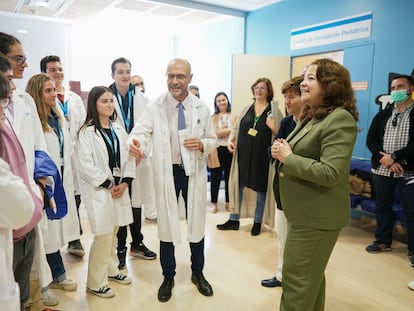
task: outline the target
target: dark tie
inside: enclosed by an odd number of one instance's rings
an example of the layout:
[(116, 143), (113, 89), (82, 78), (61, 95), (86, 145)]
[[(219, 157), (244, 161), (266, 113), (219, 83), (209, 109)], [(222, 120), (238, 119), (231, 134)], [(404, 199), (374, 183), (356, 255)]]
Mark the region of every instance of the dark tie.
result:
[(178, 109), (178, 130), (186, 129), (186, 126), (184, 112), (184, 108), (182, 103), (178, 103), (177, 105)]

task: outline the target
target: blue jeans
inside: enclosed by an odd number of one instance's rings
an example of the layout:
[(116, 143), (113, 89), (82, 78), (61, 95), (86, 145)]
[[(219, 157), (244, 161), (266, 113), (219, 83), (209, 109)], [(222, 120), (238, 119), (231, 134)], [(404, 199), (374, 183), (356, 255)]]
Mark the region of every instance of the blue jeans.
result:
[(52, 276), (54, 281), (59, 283), (60, 282), (64, 281), (66, 279), (66, 275), (64, 266), (62, 258), (59, 249), (58, 251), (54, 253), (46, 254), (47, 261), (51, 270)]
[(406, 223), (408, 242), (408, 252), (414, 252), (414, 183), (410, 184), (403, 178), (397, 178), (389, 177), (373, 174), (372, 180), (376, 195), (376, 218), (377, 226), (375, 236), (376, 240), (381, 244), (391, 245), (392, 241), (392, 234), (395, 218), (395, 216), (392, 207), (394, 203), (394, 194), (396, 189), (398, 187), (401, 204), (404, 212)]
[[(254, 221), (256, 223), (262, 223), (262, 220), (265, 206), (266, 196), (266, 192), (256, 192), (257, 194), (256, 207)], [(242, 204), (243, 196), (243, 191), (245, 187), (245, 186), (240, 184), (239, 187), (239, 214), (230, 214), (230, 220), (233, 220), (238, 221), (240, 218), (240, 212)]]

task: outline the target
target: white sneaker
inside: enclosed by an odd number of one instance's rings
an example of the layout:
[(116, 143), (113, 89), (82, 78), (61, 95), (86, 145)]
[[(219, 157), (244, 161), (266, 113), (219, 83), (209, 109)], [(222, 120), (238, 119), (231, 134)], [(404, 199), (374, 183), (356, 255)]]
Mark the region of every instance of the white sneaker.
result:
[(408, 283), (408, 287), (409, 289), (414, 290), (414, 281), (412, 281)]
[(77, 284), (74, 280), (70, 279), (65, 279), (64, 281), (58, 282), (53, 281), (50, 285), (49, 287), (54, 289), (58, 289), (66, 291), (75, 291), (77, 288)]
[(87, 292), (103, 298), (110, 298), (115, 296), (115, 292), (109, 287), (108, 286), (104, 286), (97, 290), (95, 290), (88, 288), (87, 287)]
[(131, 284), (132, 280), (131, 278), (126, 275), (125, 275), (121, 273), (116, 274), (118, 275), (112, 276), (108, 276), (108, 280), (117, 282), (121, 284), (126, 285)]
[(44, 305), (47, 306), (54, 306), (60, 303), (60, 297), (54, 293), (49, 289), (45, 291), (41, 293), (42, 300)]

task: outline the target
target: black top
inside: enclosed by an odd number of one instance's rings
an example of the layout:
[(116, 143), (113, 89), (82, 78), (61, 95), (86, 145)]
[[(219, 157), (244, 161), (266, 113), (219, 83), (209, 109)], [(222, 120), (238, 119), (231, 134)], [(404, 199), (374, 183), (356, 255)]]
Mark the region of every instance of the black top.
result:
[[(112, 147), (110, 144), (104, 137), (102, 137), (105, 143), (107, 150), (109, 159), (109, 163), (108, 164), (111, 171), (113, 171), (114, 167), (118, 166), (119, 169), (121, 169), (120, 164), (120, 145), (118, 137), (117, 137), (115, 133), (115, 138), (118, 142), (117, 143), (117, 150), (115, 155), (113, 151), (114, 141), (114, 140), (112, 136), (112, 133), (110, 129), (102, 128), (102, 132), (103, 130), (112, 143)], [(115, 183), (116, 184), (120, 184), (122, 182), (126, 182), (129, 186), (133, 178), (122, 178), (121, 182), (119, 177), (114, 177)], [(110, 184), (111, 182), (108, 178), (101, 186), (107, 188)], [(115, 158), (116, 156), (116, 160), (115, 162)]]
[[(383, 150), (383, 139), (385, 131), (386, 124), (389, 118), (391, 117), (393, 109), (393, 104), (389, 104), (384, 110), (379, 111), (372, 121), (367, 136), (367, 140), (366, 140), (368, 149), (370, 150), (372, 154), (371, 163), (373, 168), (376, 169), (380, 164), (379, 162), (382, 157), (379, 152)], [(404, 159), (407, 161), (407, 165), (402, 165), (405, 171), (414, 171), (414, 109), (412, 109), (410, 113), (410, 119), (409, 140), (407, 146), (401, 149), (394, 152), (396, 157), (396, 161), (398, 162)]]
[[(279, 129), (276, 135), (275, 136), (274, 140), (276, 140), (280, 138), (286, 139), (291, 132), (293, 131), (297, 124), (294, 120), (293, 115), (291, 115), (284, 117), (280, 122)], [(271, 146), (269, 146), (268, 151), (268, 155), (270, 160), (272, 160), (271, 150)]]
[[(238, 155), (239, 177), (239, 183), (255, 191), (262, 192), (266, 192), (267, 187), (269, 164), (269, 159), (267, 154), (267, 150), (271, 142), (272, 136), (272, 131), (266, 124), (267, 113), (272, 110), (270, 103), (261, 115), (260, 115), (255, 127), (254, 126), (254, 119), (255, 115), (253, 103), (240, 122), (237, 147)], [(253, 126), (258, 133), (254, 136), (248, 134), (249, 131)]]
[[(281, 138), (286, 139), (296, 126), (297, 123), (294, 120), (293, 115), (289, 115), (281, 120), (280, 125), (278, 132), (275, 136), (275, 140), (279, 138)], [(273, 184), (274, 196), (275, 194), (276, 207), (280, 210), (282, 210), (282, 207), (280, 199), (279, 190), (278, 175), (276, 174), (274, 178)], [(273, 159), (271, 155), (271, 147), (269, 147), (268, 151), (270, 160), (271, 159)], [(277, 167), (277, 162), (275, 166)]]

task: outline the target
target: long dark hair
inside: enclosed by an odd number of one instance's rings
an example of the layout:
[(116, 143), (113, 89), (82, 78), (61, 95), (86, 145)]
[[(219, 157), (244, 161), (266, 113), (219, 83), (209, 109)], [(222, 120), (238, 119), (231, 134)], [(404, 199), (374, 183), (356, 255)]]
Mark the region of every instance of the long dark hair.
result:
[[(3, 99), (8, 97), (10, 92), (10, 87), (9, 82), (4, 75), (0, 73), (0, 99)], [(0, 157), (2, 157), (3, 151), (3, 144), (2, 137), (0, 134)]]
[[(104, 93), (108, 92), (112, 94), (114, 93), (109, 87), (103, 86), (94, 86), (90, 91), (88, 95), (87, 106), (87, 113), (86, 118), (79, 131), (88, 126), (94, 126), (95, 131), (102, 128), (101, 123), (100, 125), (99, 117), (97, 109), (97, 101)], [(115, 110), (110, 119), (112, 121), (116, 120), (117, 114)]]
[(223, 96), (227, 99), (228, 103), (227, 112), (231, 112), (231, 104), (226, 93), (224, 92), (219, 92), (215, 95), (214, 100), (215, 115), (216, 113), (217, 115), (220, 111), (217, 105), (217, 101), (216, 103), (217, 97), (218, 97), (222, 95)]

